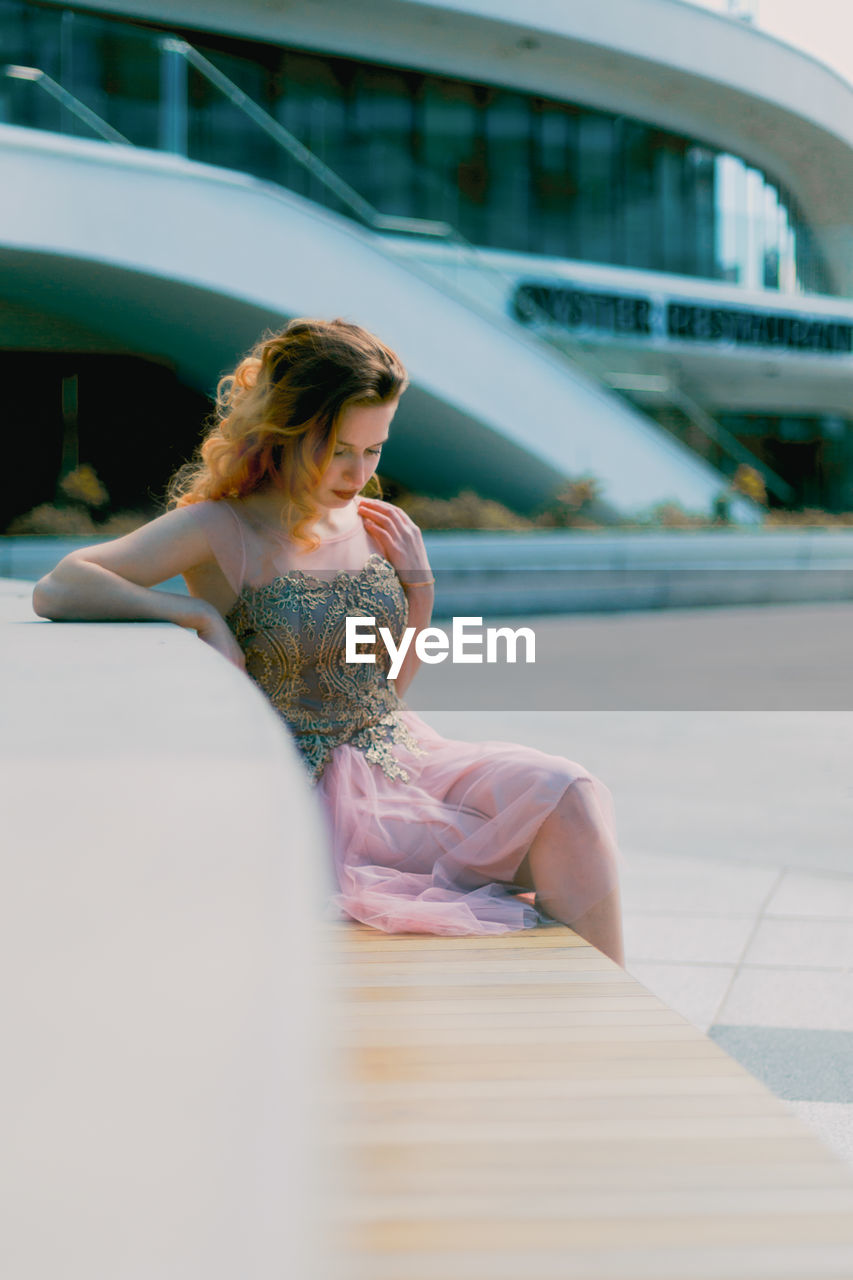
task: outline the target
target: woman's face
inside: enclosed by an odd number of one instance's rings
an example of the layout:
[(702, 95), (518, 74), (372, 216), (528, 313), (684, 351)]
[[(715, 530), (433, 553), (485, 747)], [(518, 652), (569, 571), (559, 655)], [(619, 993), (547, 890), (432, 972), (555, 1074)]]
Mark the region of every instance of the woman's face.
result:
[(381, 405), (349, 406), (341, 414), (338, 422), (334, 454), (311, 496), (319, 505), (328, 508), (341, 508), (346, 506), (364, 486), (377, 468), (383, 444), (388, 436), (390, 425), (400, 400), (395, 400)]

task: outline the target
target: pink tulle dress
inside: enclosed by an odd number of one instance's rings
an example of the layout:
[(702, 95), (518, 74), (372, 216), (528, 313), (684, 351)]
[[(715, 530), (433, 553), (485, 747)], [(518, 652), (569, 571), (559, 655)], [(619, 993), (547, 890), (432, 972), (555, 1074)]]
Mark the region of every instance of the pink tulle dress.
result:
[[(542, 826), (571, 787), (582, 789), (587, 822), (574, 840), (570, 825), (558, 852), (574, 920), (618, 886), (618, 853), (611, 791), (580, 764), (563, 757), (503, 741), (468, 742), (444, 738), (400, 699), (387, 675), (391, 662), (384, 645), (375, 645), (375, 664), (345, 662), (345, 617), (374, 617), (376, 629), (386, 625), (398, 641), (408, 620), (407, 598), (396, 572), (357, 517), (350, 532), (326, 540), (308, 555), (237, 500), (205, 501), (193, 506), (219, 567), (238, 597), (225, 618), (246, 656), (247, 671), (287, 725), (310, 773), (328, 833), (331, 857), (329, 919), (353, 919), (385, 931), (450, 935), (503, 933), (554, 923), (531, 892), (511, 884)], [(598, 838), (589, 839), (589, 814), (598, 826)]]

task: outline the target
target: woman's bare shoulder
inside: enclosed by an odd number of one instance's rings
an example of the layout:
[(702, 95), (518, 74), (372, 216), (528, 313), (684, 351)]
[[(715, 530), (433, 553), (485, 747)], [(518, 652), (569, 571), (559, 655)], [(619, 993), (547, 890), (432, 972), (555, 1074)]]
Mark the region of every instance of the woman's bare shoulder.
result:
[(172, 508), (129, 533), (101, 544), (75, 549), (67, 558), (86, 560), (97, 564), (141, 585), (151, 586), (200, 566), (205, 566), (216, 560), (215, 543), (221, 542), (230, 517), (217, 502), (205, 501)]

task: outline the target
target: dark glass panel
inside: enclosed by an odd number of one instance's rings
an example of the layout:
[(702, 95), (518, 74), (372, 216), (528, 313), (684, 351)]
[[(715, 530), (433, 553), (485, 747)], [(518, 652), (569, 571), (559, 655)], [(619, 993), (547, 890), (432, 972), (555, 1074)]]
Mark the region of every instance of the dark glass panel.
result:
[(489, 187), (481, 115), (477, 102), (475, 86), (433, 77), (424, 77), (418, 106), (419, 168), (422, 216), (447, 220), (474, 242), (481, 243), (484, 231), (484, 211)]
[(617, 151), (616, 164), (617, 173), (616, 228), (615, 247), (620, 263), (637, 267), (646, 266), (654, 261), (658, 236), (656, 192), (656, 160), (653, 131), (645, 124), (622, 117), (617, 123)]
[[(265, 179), (276, 180), (279, 173), (279, 148), (271, 138), (252, 122), (221, 92), (194, 69), (190, 67), (188, 78), (189, 113), (188, 130), (188, 153), (192, 159), (249, 173)], [(265, 57), (262, 62), (253, 61), (250, 57), (216, 49), (201, 49), (207, 58), (240, 89), (268, 112), (272, 106), (272, 74)]]
[(577, 159), (579, 196), (576, 224), (576, 250), (571, 256), (593, 261), (610, 262), (614, 261), (614, 144), (615, 118), (596, 112), (589, 112), (581, 115), (579, 122)]
[(656, 207), (658, 236), (652, 250), (651, 266), (664, 271), (682, 273), (689, 270), (688, 259), (691, 231), (684, 217), (685, 155), (688, 145), (686, 140), (660, 130), (652, 130), (652, 139), (655, 155), (655, 171)]
[(577, 108), (534, 98), (532, 102), (533, 148), (531, 174), (531, 194), (536, 233), (534, 243), (543, 254), (563, 257), (576, 256), (577, 247), (578, 185), (578, 150), (579, 112)]
[[(273, 114), (290, 133), (336, 173), (345, 176), (348, 141), (347, 122), (347, 97), (352, 65), (337, 59), (323, 59), (287, 50), (282, 54), (273, 78), (274, 103)], [(318, 203), (337, 208), (337, 204), (322, 182), (291, 157), (283, 152), (278, 159), (279, 182)]]
[(692, 228), (692, 243), (687, 250), (685, 268), (689, 274), (705, 277), (713, 277), (715, 273), (715, 220), (716, 210), (715, 179), (715, 154), (708, 149), (695, 145), (689, 147), (685, 154), (685, 219)]
[(68, 14), (63, 29), (62, 84), (114, 128), (136, 145), (153, 148), (159, 144), (160, 56), (156, 40), (148, 33), (75, 14)]
[[(12, 64), (39, 68), (56, 80), (61, 80), (60, 58), (62, 13), (38, 8), (8, 0), (0, 5), (0, 47), (3, 65)], [(75, 123), (67, 120), (67, 114), (51, 99), (28, 82), (10, 79), (4, 76), (0, 81), (0, 119), (13, 124), (55, 132), (77, 131)], [(81, 127), (79, 131), (91, 137), (91, 132)]]
[(418, 212), (413, 159), (413, 131), (414, 109), (409, 83), (403, 73), (379, 67), (362, 66), (355, 68), (350, 85), (347, 148), (341, 175), (380, 212), (413, 217)]
[(494, 90), (483, 103), (487, 180), (487, 191), (483, 233), (485, 244), (519, 251), (537, 251), (538, 245), (531, 232), (531, 116), (528, 97), (519, 93)]

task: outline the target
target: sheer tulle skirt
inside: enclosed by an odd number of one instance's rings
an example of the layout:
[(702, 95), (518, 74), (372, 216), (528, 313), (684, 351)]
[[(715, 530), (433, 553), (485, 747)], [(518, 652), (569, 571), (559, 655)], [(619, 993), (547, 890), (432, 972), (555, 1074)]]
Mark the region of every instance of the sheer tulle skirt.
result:
[[(395, 756), (410, 775), (409, 782), (391, 779), (354, 747), (344, 744), (335, 749), (317, 785), (332, 852), (330, 918), (357, 920), (384, 931), (454, 935), (504, 933), (556, 922), (537, 905), (534, 895), (511, 884), (539, 831), (571, 786), (583, 788), (586, 822), (574, 836), (569, 816), (557, 842), (549, 840), (547, 856), (559, 859), (558, 875), (565, 876), (571, 918), (578, 918), (617, 887), (622, 856), (618, 851), (612, 798), (609, 789), (579, 763), (526, 746), (500, 741), (468, 742), (444, 738), (408, 708), (402, 716), (427, 755), (418, 756), (402, 745), (394, 745)], [(590, 839), (589, 814), (601, 838)]]

